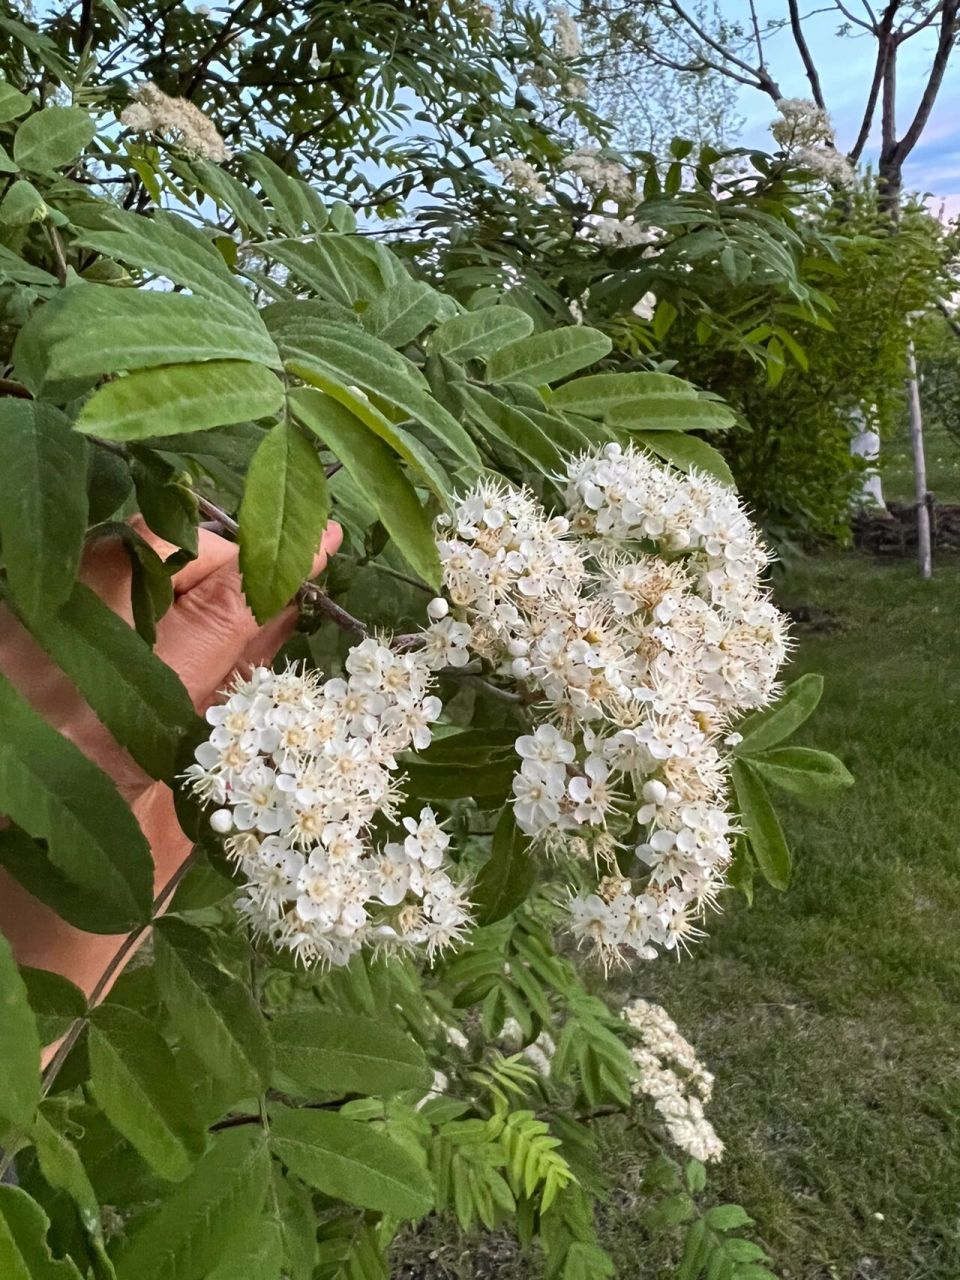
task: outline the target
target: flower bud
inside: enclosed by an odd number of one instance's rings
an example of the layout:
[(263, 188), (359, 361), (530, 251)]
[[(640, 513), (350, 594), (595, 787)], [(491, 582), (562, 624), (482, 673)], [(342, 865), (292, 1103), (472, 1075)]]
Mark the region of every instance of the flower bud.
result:
[(433, 621), (439, 621), (446, 617), (449, 611), (449, 604), (443, 597), (436, 597), (429, 602), (427, 606), (427, 615)]
[(529, 675), (530, 669), (530, 664), (528, 660), (522, 657), (517, 657), (511, 664), (511, 671), (515, 678), (520, 679), (524, 679)]
[(214, 811), (210, 818), (210, 825), (214, 832), (221, 835), (229, 834), (233, 830), (234, 824), (232, 812), (229, 809), (224, 808)]
[(668, 793), (665, 785), (660, 780), (652, 779), (645, 783), (643, 789), (643, 798), (652, 804), (660, 806), (665, 802)]
[(524, 657), (529, 651), (529, 643), (523, 639), (517, 638), (512, 638), (507, 645), (507, 651), (511, 657), (517, 658)]

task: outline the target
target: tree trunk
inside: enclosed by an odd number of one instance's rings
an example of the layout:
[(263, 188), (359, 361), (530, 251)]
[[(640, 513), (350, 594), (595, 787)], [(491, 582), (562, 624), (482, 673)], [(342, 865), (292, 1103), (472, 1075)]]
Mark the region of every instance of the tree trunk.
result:
[(918, 564), (921, 577), (926, 580), (932, 578), (932, 557), (930, 513), (927, 497), (925, 458), (922, 417), (914, 345), (910, 338), (907, 351), (907, 363), (908, 369), (907, 390), (911, 424), (911, 437), (913, 453), (918, 541)]

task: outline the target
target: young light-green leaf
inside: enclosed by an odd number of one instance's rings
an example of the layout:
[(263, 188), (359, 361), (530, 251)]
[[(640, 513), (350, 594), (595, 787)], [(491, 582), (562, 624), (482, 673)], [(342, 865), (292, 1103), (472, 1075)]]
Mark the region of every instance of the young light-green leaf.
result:
[(560, 380), (606, 356), (612, 348), (612, 340), (606, 335), (585, 325), (552, 330), (521, 339), (497, 350), (487, 359), (486, 376), (489, 382), (520, 382), (538, 386)]
[(169, 781), (175, 767), (182, 737), (198, 723), (190, 698), (175, 672), (158, 659), (140, 636), (84, 584), (77, 582), (69, 600), (53, 616), (32, 625), (26, 620), (37, 642), (66, 673), (114, 737), (152, 777)]
[(774, 749), (758, 757), (750, 756), (750, 762), (767, 781), (785, 790), (804, 797), (815, 797), (823, 793), (852, 785), (854, 778), (839, 759), (829, 752), (796, 746)]
[(32, 1121), (40, 1096), (40, 1041), (36, 1020), (28, 1002), (28, 995), (6, 939), (0, 933), (0, 1130), (4, 1123), (25, 1129)]
[(81, 1274), (70, 1259), (55, 1260), (47, 1239), (50, 1222), (40, 1206), (24, 1191), (14, 1186), (0, 1186), (0, 1275), (5, 1280), (81, 1280)]
[(445, 356), (461, 362), (478, 357), (487, 357), (504, 347), (529, 335), (533, 329), (533, 320), (524, 312), (512, 306), (493, 306), (460, 314), (440, 324), (428, 339), (427, 346), (430, 353)]
[(488, 925), (506, 917), (525, 900), (536, 879), (536, 862), (528, 853), (529, 840), (517, 827), (511, 805), (507, 804), (502, 810), (494, 832), (490, 856), (478, 874), (470, 895), (475, 916), (479, 925)]
[(213, 1137), (210, 1148), (191, 1173), (163, 1202), (157, 1212), (146, 1217), (133, 1229), (128, 1246), (116, 1261), (118, 1280), (204, 1280), (218, 1264), (230, 1244), (260, 1212), (269, 1189), (270, 1159), (261, 1129), (247, 1127), (230, 1130)]
[(190, 1091), (178, 1071), (175, 1057), (152, 1022), (131, 1010), (108, 1004), (100, 1007), (92, 1016), (89, 1033), (90, 1082), (96, 1101), (113, 1125), (163, 1178), (178, 1182), (187, 1176), (204, 1145), (204, 1132), (192, 1106)]
[(317, 1009), (309, 1009), (280, 1014), (269, 1024), (278, 1066), (284, 1076), (307, 1089), (334, 1092), (353, 1092), (388, 1097), (405, 1089), (420, 1088), (428, 1090), (434, 1075), (421, 1049), (410, 1035), (373, 1020)]
[(273, 1152), (292, 1172), (319, 1191), (350, 1204), (388, 1214), (399, 1219), (418, 1219), (433, 1208), (433, 1187), (425, 1168), (407, 1149), (381, 1131), (330, 1112), (283, 1108), (272, 1115), (270, 1141)]
[(240, 565), (245, 596), (261, 622), (278, 613), (291, 600), (302, 582), (308, 577), (331, 509), (324, 468), (314, 447), (295, 424), (284, 421), (270, 430), (259, 446), (250, 464), (239, 514)]
[(736, 749), (737, 755), (752, 755), (766, 751), (788, 738), (813, 713), (820, 701), (823, 690), (823, 676), (808, 672), (791, 683), (777, 703), (767, 709), (751, 714), (736, 726), (743, 739)]
[(0, 400), (0, 537), (12, 596), (28, 616), (38, 618), (52, 614), (70, 595), (79, 562), (88, 515), (87, 480), (88, 444), (71, 430), (70, 419), (50, 404), (6, 397)]
[(732, 773), (738, 808), (745, 832), (764, 878), (775, 888), (783, 891), (788, 887), (791, 869), (791, 856), (782, 828), (761, 776), (757, 772), (753, 762), (744, 758), (735, 761)]
[(101, 387), (86, 403), (76, 424), (80, 431), (109, 440), (132, 441), (204, 430), (273, 415), (283, 406), (284, 392), (280, 379), (264, 365), (238, 360), (161, 366), (132, 372)]
[(162, 921), (154, 932), (155, 970), (159, 990), (177, 1033), (214, 1075), (236, 1085), (238, 1097), (249, 1091), (258, 1092), (268, 1086), (273, 1064), (273, 1051), (266, 1024), (252, 996), (245, 986), (202, 955), (194, 940), (195, 932), (176, 920)]
[(115, 784), (74, 745), (46, 723), (0, 674), (0, 810), (35, 838), (47, 841), (50, 860), (60, 873), (102, 903), (101, 929), (106, 932), (124, 932), (148, 919), (152, 903), (153, 864), (149, 848), (137, 821), (116, 790)]
[(439, 589), (440, 563), (430, 518), (422, 506), (396, 455), (343, 405), (313, 389), (300, 389), (291, 394), (290, 401), (293, 412), (302, 423), (317, 435), (341, 462), (363, 491), (397, 548), (417, 575), (430, 586)]
[(49, 106), (29, 116), (19, 127), (14, 137), (13, 152), (15, 161), (21, 169), (37, 173), (47, 173), (69, 163), (76, 158), (95, 136), (95, 123), (88, 113), (78, 108), (58, 106)]

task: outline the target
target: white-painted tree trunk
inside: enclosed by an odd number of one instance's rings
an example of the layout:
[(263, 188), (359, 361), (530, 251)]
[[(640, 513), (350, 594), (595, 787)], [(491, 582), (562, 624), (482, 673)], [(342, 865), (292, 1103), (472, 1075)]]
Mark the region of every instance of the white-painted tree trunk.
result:
[(918, 564), (921, 577), (929, 580), (932, 576), (932, 550), (929, 508), (927, 502), (927, 486), (922, 415), (914, 345), (912, 338), (908, 343), (907, 354), (908, 377), (907, 382), (907, 392), (910, 417), (915, 486), (918, 538)]

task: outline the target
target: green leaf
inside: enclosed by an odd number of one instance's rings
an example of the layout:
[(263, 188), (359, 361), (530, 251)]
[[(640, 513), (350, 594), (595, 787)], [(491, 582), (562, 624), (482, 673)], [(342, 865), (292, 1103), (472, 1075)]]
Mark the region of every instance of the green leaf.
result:
[(737, 755), (751, 755), (766, 751), (792, 735), (817, 707), (823, 693), (823, 676), (808, 672), (790, 684), (778, 702), (771, 707), (748, 716), (735, 727), (744, 738), (736, 748)]
[(131, 468), (131, 474), (136, 486), (136, 502), (149, 529), (160, 537), (185, 551), (188, 556), (195, 557), (198, 551), (199, 506), (197, 496), (188, 477), (171, 462), (150, 450), (143, 449), (135, 452)]
[(22, 169), (37, 173), (48, 173), (73, 161), (94, 138), (96, 131), (94, 120), (82, 109), (60, 106), (50, 106), (32, 114), (19, 127), (14, 138), (13, 151), (15, 161)]
[(290, 395), (291, 408), (298, 420), (315, 433), (343, 464), (346, 470), (358, 484), (399, 551), (415, 573), (434, 589), (440, 590), (440, 563), (431, 521), (394, 453), (346, 408), (336, 401), (312, 389), (300, 389)]
[(348, 391), (354, 400), (357, 387), (368, 394), (403, 411), (426, 428), (445, 447), (470, 469), (479, 469), (481, 462), (475, 446), (462, 425), (433, 398), (425, 381), (415, 366), (384, 343), (352, 326), (328, 324), (305, 333), (292, 350), (289, 341), (286, 365), (295, 375), (329, 393), (332, 383)]
[(751, 757), (751, 764), (769, 782), (783, 789), (804, 797), (814, 796), (853, 784), (854, 778), (839, 759), (830, 753), (805, 747), (786, 747), (770, 751), (759, 757)]
[(722, 455), (712, 446), (697, 437), (670, 431), (657, 431), (649, 434), (638, 433), (634, 438), (637, 442), (685, 473), (697, 469), (735, 488), (734, 476)]
[(151, 1021), (128, 1009), (107, 1004), (97, 1009), (91, 1017), (89, 1034), (90, 1084), (97, 1102), (112, 1124), (162, 1177), (175, 1182), (186, 1177), (204, 1146), (204, 1132), (193, 1110), (188, 1087), (180, 1077), (174, 1055)]
[(461, 314), (441, 323), (428, 339), (427, 348), (431, 354), (443, 355), (461, 362), (478, 357), (487, 357), (504, 347), (531, 334), (534, 322), (526, 313), (514, 307), (499, 305)]
[(226, 1246), (224, 1254), (214, 1269), (205, 1275), (205, 1280), (279, 1280), (283, 1272), (283, 1249), (279, 1223), (263, 1216), (247, 1222), (234, 1239)]
[(371, 1126), (347, 1119), (335, 1113), (313, 1110), (280, 1109), (272, 1116), (270, 1141), (274, 1153), (292, 1172), (319, 1191), (353, 1205), (386, 1213), (400, 1219), (417, 1219), (429, 1212), (433, 1205), (433, 1188), (425, 1169), (405, 1147)]
[(35, 1147), (41, 1173), (50, 1186), (65, 1193), (74, 1201), (82, 1227), (98, 1255), (104, 1257), (104, 1242), (98, 1200), (77, 1150), (59, 1130), (55, 1128), (41, 1111), (36, 1118), (30, 1137)]
[(40, 1096), (40, 1040), (37, 1025), (29, 1004), (27, 989), (14, 961), (10, 946), (0, 933), (0, 1118), (14, 1126), (25, 1129), (32, 1121)]
[(788, 887), (791, 869), (791, 857), (783, 831), (762, 779), (756, 771), (754, 761), (739, 759), (734, 762), (732, 773), (738, 808), (744, 829), (761, 872), (766, 880), (775, 888), (783, 891)]
[(393, 347), (401, 347), (412, 341), (449, 308), (454, 306), (452, 300), (439, 293), (425, 282), (413, 279), (398, 265), (397, 274), (393, 280), (361, 315), (362, 324), (367, 331)]
[(269, 233), (270, 223), (266, 210), (246, 184), (235, 178), (218, 164), (195, 156), (188, 158), (179, 155), (173, 159), (173, 166), (176, 172), (201, 188), (220, 208), (225, 209), (235, 217), (241, 228), (252, 232), (255, 237), (266, 238)]
[(24, 179), (19, 179), (7, 190), (0, 205), (0, 223), (7, 226), (18, 227), (45, 220), (49, 213), (49, 209), (40, 193), (32, 183)]
[(117, 1280), (203, 1280), (216, 1267), (233, 1240), (260, 1211), (270, 1186), (270, 1157), (260, 1128), (237, 1128), (215, 1136), (209, 1150), (186, 1179), (162, 1203), (157, 1212), (146, 1217), (133, 1229), (128, 1248), (117, 1259)]
[(20, 974), (25, 986), (30, 1007), (35, 1016), (42, 1044), (52, 1043), (66, 1032), (77, 1018), (84, 1016), (87, 1008), (86, 998), (81, 990), (60, 974), (36, 968), (21, 966)]
[(610, 410), (604, 419), (613, 427), (631, 432), (664, 432), (712, 431), (728, 429), (735, 420), (733, 413), (720, 401), (670, 394), (666, 395), (650, 395), (627, 401)]
[(674, 397), (685, 400), (697, 400), (697, 391), (689, 382), (671, 375), (651, 372), (614, 373), (610, 372), (585, 376), (568, 382), (553, 392), (550, 401), (551, 406), (568, 410), (593, 418), (603, 418), (622, 406), (653, 397), (658, 398)]
[(280, 379), (263, 365), (239, 361), (212, 361), (204, 363), (161, 366), (133, 372), (106, 384), (93, 394), (82, 410), (77, 425), (80, 431), (109, 440), (130, 441), (199, 431), (275, 414), (283, 406), (284, 392)]
[(138, 634), (91, 590), (78, 581), (71, 596), (55, 615), (33, 625), (26, 619), (35, 639), (71, 680), (114, 737), (153, 778), (171, 780), (183, 736), (198, 724), (191, 699), (175, 672), (155, 656)]
[(481, 429), (501, 443), (506, 445), (545, 474), (549, 475), (558, 470), (563, 459), (549, 433), (542, 429), (529, 415), (518, 408), (499, 399), (482, 388), (470, 387), (465, 393), (474, 417)]
[(265, 252), (285, 266), (310, 289), (325, 298), (351, 309), (358, 303), (374, 302), (391, 289), (402, 268), (384, 245), (376, 241), (356, 236), (327, 233), (308, 243), (297, 241), (274, 241), (265, 247)]
[(88, 514), (87, 487), (88, 445), (72, 431), (68, 417), (48, 403), (9, 398), (0, 399), (0, 532), (9, 585), (16, 602), (32, 618), (51, 614), (69, 597), (81, 555)]
[(409, 797), (420, 799), (450, 800), (469, 796), (500, 801), (505, 799), (510, 792), (513, 778), (516, 772), (516, 756), (494, 757), (479, 765), (449, 764), (420, 764), (417, 757), (412, 757), (403, 765), (406, 778), (405, 789)]
[(490, 857), (480, 870), (471, 892), (470, 897), (478, 924), (488, 925), (506, 917), (526, 899), (536, 879), (536, 864), (528, 851), (530, 840), (517, 828), (512, 807), (508, 803), (501, 813), (494, 832)]
[(384, 1025), (383, 1021), (330, 1012), (318, 1008), (281, 1014), (271, 1022), (270, 1029), (278, 1065), (284, 1076), (307, 1089), (334, 1092), (353, 1092), (386, 1097), (407, 1089), (430, 1089), (433, 1073), (420, 1047), (408, 1034)]
[(177, 1033), (214, 1075), (237, 1086), (239, 1097), (245, 1090), (257, 1092), (267, 1087), (273, 1067), (273, 1052), (266, 1024), (252, 996), (245, 986), (203, 956), (196, 931), (175, 920), (160, 922), (154, 933), (155, 971), (159, 990)]
[(536, 334), (512, 343), (496, 351), (487, 361), (486, 376), (489, 382), (521, 382), (537, 386), (560, 380), (604, 357), (612, 348), (612, 341), (607, 335), (586, 326), (575, 326)]
[(324, 468), (313, 445), (293, 423), (282, 422), (266, 433), (250, 464), (239, 514), (240, 563), (244, 592), (257, 619), (263, 621), (274, 615), (291, 601), (302, 582), (308, 577), (331, 509)]
[(720, 1231), (726, 1231), (746, 1226), (752, 1225), (753, 1221), (743, 1208), (737, 1204), (716, 1205), (707, 1210), (704, 1216), (704, 1221), (709, 1228)]
[[(14, 363), (19, 376), (37, 394), (46, 384), (96, 379), (105, 374), (173, 364), (218, 361), (249, 361), (278, 369), (279, 353), (257, 314), (244, 319), (201, 297), (147, 290), (118, 290), (103, 285), (77, 285), (63, 290), (29, 319), (14, 343)], [(190, 421), (187, 429), (194, 430), (197, 423)]]
[(221, 255), (210, 241), (194, 239), (189, 225), (171, 215), (148, 217), (103, 204), (79, 208), (74, 218), (82, 223), (92, 222), (75, 228), (74, 239), (78, 244), (189, 289), (194, 294), (248, 318), (255, 309), (248, 293), (241, 282), (229, 271)]
[(70, 1259), (55, 1260), (46, 1239), (50, 1223), (43, 1209), (25, 1192), (13, 1186), (0, 1186), (0, 1274), (4, 1280), (81, 1280), (80, 1273)]
[(325, 206), (319, 196), (304, 182), (285, 173), (279, 166), (261, 154), (251, 152), (244, 155), (244, 163), (247, 170), (260, 184), (276, 215), (278, 223), (292, 236), (300, 235), (305, 224), (309, 229), (319, 231), (326, 225), (328, 214)]
[(125, 932), (149, 918), (153, 889), (153, 863), (146, 840), (130, 809), (121, 799), (113, 782), (73, 744), (56, 732), (16, 692), (0, 674), (0, 810), (35, 838), (47, 840), (50, 860), (60, 873), (88, 894), (96, 895), (102, 906), (101, 929), (106, 932)]
[(4, 81), (0, 81), (0, 123), (6, 123), (25, 114), (34, 104), (32, 99)]

